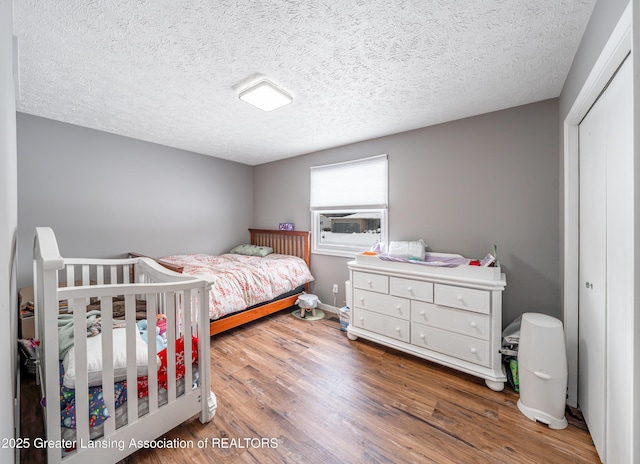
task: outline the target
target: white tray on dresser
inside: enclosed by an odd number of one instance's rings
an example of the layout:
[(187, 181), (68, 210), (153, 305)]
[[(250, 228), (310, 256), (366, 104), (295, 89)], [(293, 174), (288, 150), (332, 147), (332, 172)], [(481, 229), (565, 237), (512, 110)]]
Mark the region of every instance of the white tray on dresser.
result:
[(502, 293), (506, 285), (506, 279), (499, 267), (484, 267), (463, 265), (452, 268), (427, 266), (420, 264), (382, 260), (377, 256), (359, 254), (355, 260), (348, 263), (351, 285), (352, 318), (348, 330), (348, 339), (355, 340), (361, 337), (434, 362), (483, 378), (490, 389), (502, 391), (506, 377), (503, 371), (500, 352), (502, 328)]

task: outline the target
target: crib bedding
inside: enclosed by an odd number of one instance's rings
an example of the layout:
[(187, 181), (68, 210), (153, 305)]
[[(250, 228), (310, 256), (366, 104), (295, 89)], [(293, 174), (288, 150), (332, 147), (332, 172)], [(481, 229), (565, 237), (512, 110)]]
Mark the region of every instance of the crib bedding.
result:
[(295, 256), (273, 253), (266, 256), (250, 256), (230, 253), (221, 255), (194, 254), (186, 255), (173, 255), (162, 258), (162, 260), (183, 267), (183, 273), (203, 277), (211, 282), (209, 311), (211, 321), (222, 317), (271, 300), (298, 287), (314, 280), (304, 260)]
[[(115, 427), (117, 429), (126, 424), (128, 420), (128, 411), (126, 399), (117, 405), (113, 416), (115, 419)], [(103, 437), (104, 433), (104, 419), (100, 423), (96, 422), (90, 429), (90, 439), (94, 440)], [(61, 426), (61, 439), (68, 442), (75, 442), (76, 436), (76, 432), (75, 428)], [(149, 402), (148, 395), (138, 399), (138, 406), (137, 411), (139, 418), (149, 413)], [(158, 389), (158, 405), (162, 406), (166, 404), (168, 399), (168, 391), (165, 389)], [(179, 398), (185, 392), (184, 381), (184, 377), (176, 382), (176, 394)], [(197, 372), (194, 372), (194, 384), (198, 381)]]
[[(88, 384), (91, 387), (102, 384), (102, 333), (98, 333), (87, 338), (87, 362)], [(114, 382), (123, 381), (126, 377), (127, 362), (126, 349), (126, 328), (122, 327), (118, 327), (113, 330), (113, 356)], [(62, 357), (62, 363), (64, 367), (65, 373), (63, 382), (65, 387), (69, 389), (74, 389), (76, 376), (75, 367), (75, 347), (72, 343), (74, 339), (71, 339), (71, 344)], [(135, 346), (137, 371), (138, 375), (145, 375), (147, 371), (148, 361), (148, 351), (147, 344), (137, 330), (136, 335)], [(59, 340), (63, 341), (61, 335)]]
[[(76, 429), (76, 405), (75, 390), (66, 386), (64, 379), (65, 375), (64, 364), (61, 360), (60, 365), (60, 390), (61, 424), (63, 428)], [(101, 385), (89, 387), (89, 424), (91, 428), (101, 425), (106, 419), (110, 417), (110, 413), (107, 409), (103, 397)], [(166, 392), (168, 378), (167, 355), (167, 348), (158, 352), (159, 363), (158, 374), (158, 386), (159, 392)], [(175, 343), (176, 357), (176, 380), (180, 381), (185, 376), (184, 351), (184, 340), (181, 336)], [(127, 401), (127, 381), (114, 382), (114, 397), (116, 410)], [(141, 399), (148, 397), (148, 376), (138, 376), (137, 381), (137, 397)], [(197, 363), (198, 339), (192, 335), (192, 364)]]

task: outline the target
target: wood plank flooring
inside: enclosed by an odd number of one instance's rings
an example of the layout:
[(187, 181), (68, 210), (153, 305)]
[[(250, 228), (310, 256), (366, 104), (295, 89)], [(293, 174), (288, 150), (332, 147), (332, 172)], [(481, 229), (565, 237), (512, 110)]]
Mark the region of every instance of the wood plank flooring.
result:
[[(286, 310), (261, 320), (213, 337), (211, 343), (212, 389), (217, 394), (218, 408), (214, 420), (205, 426), (194, 418), (165, 435), (168, 440), (179, 439), (195, 444), (193, 449), (141, 450), (126, 459), (125, 463), (407, 463), (592, 463), (600, 462), (587, 429), (574, 410), (568, 412), (569, 427), (564, 430), (551, 430), (545, 425), (528, 420), (516, 407), (518, 395), (506, 387), (503, 392), (493, 392), (481, 380), (362, 340), (349, 341), (332, 314), (319, 321), (303, 321), (292, 317)], [(23, 386), (22, 415), (23, 437), (42, 434), (38, 409), (25, 405), (25, 399), (37, 394), (32, 381)], [(23, 462), (44, 462), (33, 449), (22, 453)], [(207, 440), (206, 449), (197, 449), (198, 440)]]

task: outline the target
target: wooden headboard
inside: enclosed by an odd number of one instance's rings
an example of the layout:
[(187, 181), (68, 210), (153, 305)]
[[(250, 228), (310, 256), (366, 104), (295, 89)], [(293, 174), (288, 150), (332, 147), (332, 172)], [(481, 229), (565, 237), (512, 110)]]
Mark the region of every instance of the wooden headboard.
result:
[(250, 243), (254, 245), (272, 247), (275, 253), (297, 256), (305, 261), (308, 267), (310, 264), (310, 231), (291, 231), (277, 230), (255, 229), (249, 229), (250, 233)]
[[(259, 246), (265, 246), (273, 248), (274, 253), (290, 255), (296, 256), (304, 260), (308, 267), (310, 264), (310, 249), (311, 247), (309, 231), (288, 231), (278, 230), (256, 229), (250, 228), (250, 243)], [(151, 258), (169, 269), (179, 273), (183, 273), (183, 267), (179, 265), (173, 264), (159, 259)], [(146, 255), (135, 252), (128, 252), (129, 257), (149, 257)]]

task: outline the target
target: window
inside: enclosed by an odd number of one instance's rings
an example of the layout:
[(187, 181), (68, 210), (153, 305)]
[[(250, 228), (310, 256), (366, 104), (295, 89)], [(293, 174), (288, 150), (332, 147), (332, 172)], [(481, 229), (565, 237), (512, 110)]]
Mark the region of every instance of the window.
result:
[(313, 243), (311, 252), (339, 256), (353, 257), (356, 253), (368, 250), (378, 242), (385, 244), (387, 235), (387, 155), (381, 155), (348, 162), (312, 167), (310, 171), (310, 200)]

